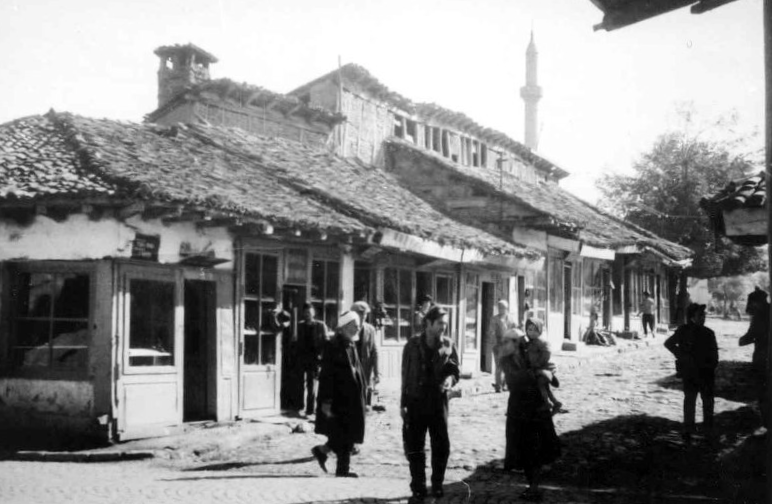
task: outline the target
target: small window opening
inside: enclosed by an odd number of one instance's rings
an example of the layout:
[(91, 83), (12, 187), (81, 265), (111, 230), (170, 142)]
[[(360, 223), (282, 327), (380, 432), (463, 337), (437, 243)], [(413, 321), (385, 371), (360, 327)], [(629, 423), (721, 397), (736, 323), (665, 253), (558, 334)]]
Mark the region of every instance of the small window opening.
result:
[(424, 146), (427, 150), (432, 148), (432, 129), (430, 126), (426, 125), (424, 129)]
[(449, 135), (448, 131), (442, 131), (441, 135), (442, 141), (442, 155), (447, 158), (450, 154)]
[(432, 149), (436, 152), (441, 152), (441, 130), (438, 128), (432, 128)]
[(405, 129), (403, 125), (403, 117), (396, 115), (394, 117), (394, 124), (393, 135), (400, 138), (405, 138)]
[(475, 141), (472, 141), (472, 149), (471, 153), (472, 161), (472, 166), (477, 167), (479, 167), (479, 142)]
[(486, 167), (488, 166), (488, 150), (487, 145), (483, 143), (484, 144), (480, 144), (480, 157), (481, 161), (480, 162), (481, 166)]
[(413, 143), (417, 144), (417, 133), (416, 135), (417, 126), (415, 121), (406, 120), (406, 135), (407, 139)]

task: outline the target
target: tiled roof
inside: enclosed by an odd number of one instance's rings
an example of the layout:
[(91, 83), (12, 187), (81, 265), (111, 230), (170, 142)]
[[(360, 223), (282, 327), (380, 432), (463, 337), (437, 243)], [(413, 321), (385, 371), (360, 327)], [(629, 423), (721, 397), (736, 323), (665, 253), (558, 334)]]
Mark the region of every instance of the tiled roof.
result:
[(755, 208), (764, 207), (767, 198), (766, 191), (767, 187), (765, 174), (763, 171), (755, 175), (740, 180), (730, 182), (726, 187), (714, 195), (709, 197), (703, 198), (700, 203), (704, 208), (716, 208), (722, 210), (732, 210), (738, 208)]
[(405, 189), (390, 175), (364, 164), (339, 158), (327, 152), (284, 139), (253, 136), (239, 130), (196, 125), (168, 127), (86, 118), (69, 114), (51, 112), (44, 116), (33, 116), (0, 126), (0, 202), (44, 199), (51, 196), (80, 198), (93, 195), (178, 203), (264, 219), (274, 225), (341, 233), (371, 233), (381, 226), (445, 244), (509, 255), (536, 255), (534, 252), (448, 218)]
[[(640, 227), (625, 222), (602, 211), (578, 198), (554, 184), (545, 185), (529, 183), (516, 177), (510, 173), (465, 166), (454, 163), (433, 152), (427, 151), (401, 139), (392, 138), (387, 141), (388, 149), (407, 149), (412, 152), (433, 160), (439, 165), (461, 176), (472, 183), (481, 184), (489, 191), (502, 194), (515, 201), (546, 217), (556, 226), (577, 229), (579, 239), (590, 245), (605, 248), (615, 248), (627, 245), (647, 246), (659, 251), (676, 260), (688, 258), (693, 254), (690, 249), (664, 239)], [(524, 219), (523, 224), (528, 225), (528, 219)]]
[(367, 70), (359, 65), (351, 63), (318, 78), (292, 91), (287, 94), (299, 96), (303, 94), (316, 84), (328, 80), (338, 81), (338, 73), (342, 74), (347, 83), (367, 92), (378, 99), (389, 103), (409, 113), (428, 119), (433, 119), (443, 124), (452, 125), (461, 130), (477, 136), (481, 139), (498, 145), (503, 148), (507, 148), (538, 168), (552, 173), (559, 178), (566, 177), (569, 173), (548, 160), (533, 152), (530, 148), (499, 131), (481, 126), (463, 113), (450, 110), (433, 103), (414, 103), (409, 99), (391, 90), (383, 84)]
[[(723, 212), (740, 209), (751, 210), (765, 209), (767, 194), (766, 172), (762, 171), (755, 175), (734, 181), (729, 182), (726, 187), (715, 194), (701, 199), (700, 205), (707, 213), (716, 232), (726, 234), (726, 225)], [(743, 245), (757, 246), (768, 242), (768, 237), (765, 229), (762, 231), (752, 231), (758, 234), (752, 234), (748, 229), (747, 234), (728, 236), (728, 238), (736, 243)]]

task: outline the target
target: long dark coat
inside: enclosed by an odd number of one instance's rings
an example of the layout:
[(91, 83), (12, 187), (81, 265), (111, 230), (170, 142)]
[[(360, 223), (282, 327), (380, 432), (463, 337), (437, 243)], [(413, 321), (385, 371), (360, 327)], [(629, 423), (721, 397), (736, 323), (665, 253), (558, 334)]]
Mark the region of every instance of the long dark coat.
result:
[[(319, 384), (315, 432), (335, 439), (338, 443), (355, 444), (364, 442), (365, 418), (366, 382), (354, 343), (346, 341), (342, 335), (337, 334), (328, 342), (323, 353)], [(327, 402), (331, 404), (332, 417), (326, 417), (322, 411), (321, 405)]]

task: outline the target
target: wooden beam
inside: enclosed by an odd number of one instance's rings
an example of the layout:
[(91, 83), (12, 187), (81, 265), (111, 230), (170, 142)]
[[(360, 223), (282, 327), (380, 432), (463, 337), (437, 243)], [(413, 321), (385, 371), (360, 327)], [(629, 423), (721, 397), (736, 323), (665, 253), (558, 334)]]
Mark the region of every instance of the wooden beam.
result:
[(129, 218), (135, 215), (140, 214), (145, 210), (146, 206), (144, 202), (136, 202), (122, 208), (118, 211), (118, 215), (119, 219), (124, 220)]

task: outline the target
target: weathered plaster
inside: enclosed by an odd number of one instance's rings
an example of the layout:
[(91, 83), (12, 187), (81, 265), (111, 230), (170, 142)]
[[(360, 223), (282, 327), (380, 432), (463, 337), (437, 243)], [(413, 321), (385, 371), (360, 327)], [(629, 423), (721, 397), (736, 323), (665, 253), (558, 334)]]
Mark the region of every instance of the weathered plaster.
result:
[(93, 387), (91, 382), (83, 381), (44, 380), (9, 378), (1, 378), (0, 383), (0, 410), (14, 410), (68, 416), (87, 417), (91, 415), (93, 407)]
[(222, 269), (231, 269), (233, 258), (232, 236), (223, 228), (211, 228), (199, 229), (192, 223), (178, 223), (166, 226), (160, 220), (144, 221), (138, 216), (123, 222), (112, 219), (93, 221), (83, 214), (71, 215), (65, 222), (57, 222), (44, 216), (37, 216), (31, 225), (22, 226), (9, 222), (0, 222), (0, 260), (76, 260), (99, 259), (107, 257), (120, 258), (131, 258), (132, 242), (137, 233), (161, 236), (159, 255), (159, 263), (175, 263), (181, 261), (180, 248), (184, 241), (196, 252), (213, 251), (216, 257), (226, 258), (232, 261), (218, 266)]

